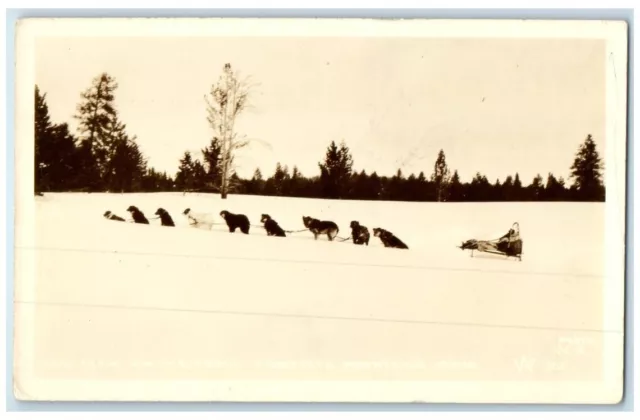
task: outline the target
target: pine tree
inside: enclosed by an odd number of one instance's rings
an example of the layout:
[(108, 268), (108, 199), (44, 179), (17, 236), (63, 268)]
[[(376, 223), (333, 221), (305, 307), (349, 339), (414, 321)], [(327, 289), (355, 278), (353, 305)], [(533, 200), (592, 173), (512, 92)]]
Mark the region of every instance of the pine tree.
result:
[(461, 183), (459, 175), (457, 170), (455, 170), (451, 178), (450, 183), (450, 201), (464, 201), (463, 187)]
[(340, 174), (342, 179), (348, 180), (352, 174), (353, 168), (353, 159), (350, 150), (346, 145), (347, 144), (342, 140), (339, 151), (340, 161), (340, 166), (339, 166), (341, 170)]
[(76, 151), (77, 169), (76, 182), (74, 183), (75, 189), (86, 191), (97, 191), (102, 188), (100, 171), (92, 151), (91, 143), (87, 140), (81, 140), (77, 146)]
[(162, 190), (162, 186), (163, 174), (158, 173), (154, 168), (148, 168), (142, 180), (141, 185), (141, 190), (147, 192), (153, 192)]
[(109, 171), (108, 162), (110, 155), (115, 148), (113, 132), (119, 130), (114, 102), (114, 93), (118, 86), (117, 81), (106, 73), (102, 74), (93, 79), (91, 87), (81, 94), (82, 101), (77, 108), (78, 114), (74, 117), (79, 120), (78, 128), (82, 145), (87, 153), (89, 151), (98, 169), (84, 168), (83, 172), (92, 173), (92, 179), (98, 174), (99, 178), (88, 180), (92, 189), (102, 188), (104, 184), (104, 178)]
[(242, 180), (234, 170), (229, 180), (229, 192), (230, 192), (238, 194), (244, 194), (245, 192), (244, 188), (244, 184)]
[(383, 192), (382, 181), (375, 170), (368, 178), (367, 182), (366, 195), (369, 199), (376, 200), (380, 200)]
[(47, 189), (48, 185), (45, 185), (44, 176), (43, 172), (47, 163), (43, 161), (42, 150), (46, 148), (46, 143), (51, 140), (49, 138), (52, 126), (50, 119), (48, 107), (46, 100), (46, 94), (41, 95), (37, 84), (35, 87), (35, 123), (34, 132), (35, 136), (34, 177), (34, 189), (36, 194)]
[(44, 166), (42, 172), (44, 183), (48, 190), (53, 191), (65, 191), (77, 187), (77, 177), (79, 165), (75, 139), (70, 132), (67, 123), (52, 125), (49, 135), (50, 142), (46, 143), (41, 151)]
[(194, 189), (199, 191), (203, 190), (206, 186), (208, 182), (209, 178), (207, 174), (205, 167), (200, 160), (196, 159), (192, 165), (193, 187)]
[(521, 181), (519, 175), (519, 173), (516, 173), (514, 178), (512, 191), (511, 198), (512, 201), (521, 201), (523, 196), (523, 189)]
[(178, 171), (175, 178), (175, 183), (177, 188), (183, 191), (187, 191), (193, 189), (194, 182), (193, 165), (193, 161), (190, 152), (186, 151), (184, 154), (182, 159), (180, 159), (180, 163)]
[(522, 184), (520, 180), (520, 178), (518, 173), (515, 174), (515, 175), (513, 184), (514, 188), (519, 189), (517, 188), (522, 188)]
[(264, 187), (264, 180), (261, 172), (259, 168), (256, 168), (252, 177), (247, 184), (247, 193), (259, 195), (263, 193)]
[(419, 199), (418, 195), (414, 193), (418, 190), (418, 185), (417, 178), (415, 174), (411, 173), (403, 183), (402, 189), (403, 199), (407, 201), (418, 201)]
[(582, 145), (580, 146), (573, 163), (571, 167), (571, 177), (574, 181), (573, 186), (577, 193), (579, 199), (589, 201), (604, 201), (604, 189), (602, 175), (603, 165), (592, 136), (589, 134)]
[(528, 189), (528, 199), (534, 201), (538, 201), (544, 198), (544, 190), (543, 179), (539, 173), (534, 178), (532, 182), (527, 189)]
[(324, 162), (319, 164), (320, 170), (320, 180), (323, 198), (344, 198), (345, 193), (349, 190), (348, 182), (351, 177), (353, 164), (353, 160), (349, 150), (343, 141), (339, 149), (333, 140), (327, 149)]
[(504, 201), (512, 201), (515, 199), (513, 198), (514, 182), (513, 177), (510, 175), (505, 178), (505, 180), (502, 185), (500, 199)]
[(206, 170), (207, 178), (205, 184), (211, 188), (216, 185), (220, 186), (221, 162), (221, 155), (222, 147), (220, 139), (216, 137), (213, 137), (209, 145), (205, 148), (201, 150)]
[(137, 143), (137, 139), (135, 136), (131, 137), (126, 133), (126, 125), (121, 122), (116, 112), (110, 122), (107, 134), (109, 147), (106, 151), (106, 157), (102, 174), (102, 185), (112, 191), (128, 192), (140, 190), (146, 171), (146, 167), (147, 163)]
[(434, 171), (431, 177), (431, 180), (434, 184), (436, 196), (436, 201), (447, 201), (447, 196), (448, 188), (450, 180), (450, 175), (449, 170), (446, 163), (446, 158), (444, 153), (442, 149), (438, 152), (438, 156), (434, 165)]
[(46, 102), (46, 94), (41, 95), (37, 84), (35, 87), (35, 121), (34, 132), (35, 136), (34, 143), (34, 192), (37, 194), (49, 188), (48, 181), (45, 181), (45, 172), (47, 164), (46, 160), (43, 156), (44, 152), (47, 148), (47, 143), (52, 142), (50, 137), (52, 126), (49, 114), (48, 106)]
[(500, 200), (503, 193), (503, 187), (499, 179), (497, 178), (495, 182), (492, 186), (491, 195), (491, 200), (494, 201), (498, 201)]
[(292, 178), (287, 165), (284, 165), (283, 169), (284, 177), (282, 183), (282, 195), (285, 196), (290, 196), (291, 194), (291, 180)]
[(386, 198), (390, 200), (402, 200), (404, 197), (403, 185), (405, 181), (403, 174), (401, 169), (398, 169), (395, 175), (391, 178), (389, 182), (387, 194), (388, 194)]
[(34, 159), (34, 187), (35, 193), (46, 191), (62, 191), (76, 188), (79, 173), (78, 154), (76, 148), (75, 139), (70, 133), (67, 123), (52, 125), (45, 94), (40, 95), (39, 87), (35, 86), (35, 121), (34, 132), (35, 136), (34, 143), (35, 148)]
[(280, 163), (278, 161), (273, 177), (273, 194), (278, 196), (282, 196), (284, 192), (285, 188), (284, 184), (286, 179), (288, 175), (287, 173)]
[(147, 163), (134, 138), (132, 139), (123, 133), (116, 139), (113, 154), (112, 152), (109, 164), (111, 169), (108, 179), (108, 186), (110, 191), (125, 192), (139, 191), (142, 187), (144, 178), (147, 171), (146, 166)]
[(298, 166), (294, 166), (291, 175), (289, 183), (289, 195), (295, 197), (299, 195), (304, 184), (304, 178), (297, 167)]
[(422, 170), (418, 176), (416, 181), (415, 192), (417, 201), (435, 201), (435, 196), (432, 190), (433, 188), (433, 184), (429, 182), (426, 178), (425, 174)]
[(558, 201), (566, 199), (567, 191), (566, 191), (563, 178), (557, 179), (555, 177), (552, 173), (549, 173), (547, 179), (546, 185), (544, 191), (544, 199), (552, 201)]
[(491, 191), (492, 186), (491, 185), (486, 177), (478, 172), (477, 172), (471, 182), (469, 186), (469, 190), (470, 196), (471, 201), (490, 201)]

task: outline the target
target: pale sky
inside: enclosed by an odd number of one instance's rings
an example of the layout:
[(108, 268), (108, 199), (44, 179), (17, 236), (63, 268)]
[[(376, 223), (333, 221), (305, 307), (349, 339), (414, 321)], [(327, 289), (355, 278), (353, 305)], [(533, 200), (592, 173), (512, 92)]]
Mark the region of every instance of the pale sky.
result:
[(135, 135), (151, 166), (175, 176), (180, 158), (185, 150), (196, 151), (206, 146), (214, 133), (207, 123), (204, 97), (217, 80), (226, 62), (257, 83), (251, 98), (252, 107), (236, 122), (237, 131), (260, 141), (241, 151), (237, 158), (239, 176), (250, 176), (258, 166), (266, 177), (272, 174), (278, 161), (292, 168), (296, 164), (305, 176), (315, 175), (329, 142), (345, 140), (354, 155), (354, 169), (391, 176), (400, 168), (406, 174), (422, 171), (429, 177), (439, 149), (444, 149), (450, 169), (457, 169), (464, 182), (480, 171), (492, 182), (518, 172), (526, 185), (539, 172), (545, 179), (548, 172), (568, 178), (570, 165), (581, 142), (591, 133), (604, 160), (605, 136), (605, 43), (595, 40), (548, 40), (319, 38), (74, 38), (44, 38), (37, 41), (36, 82), (47, 97), (53, 123), (68, 122), (74, 131), (77, 126), (73, 116), (81, 94), (101, 72), (107, 72), (118, 81), (115, 104), (130, 135)]

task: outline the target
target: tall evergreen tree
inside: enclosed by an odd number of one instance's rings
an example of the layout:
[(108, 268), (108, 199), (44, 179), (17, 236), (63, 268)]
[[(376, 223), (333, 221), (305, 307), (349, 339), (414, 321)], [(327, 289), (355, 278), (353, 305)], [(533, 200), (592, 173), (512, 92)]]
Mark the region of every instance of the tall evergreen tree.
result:
[(324, 162), (318, 164), (321, 172), (320, 179), (323, 197), (328, 198), (344, 198), (345, 194), (348, 190), (348, 182), (351, 178), (353, 162), (349, 149), (343, 141), (339, 148), (333, 140), (327, 149)]
[(207, 172), (203, 163), (197, 158), (193, 163), (192, 167), (193, 181), (193, 188), (197, 190), (203, 190), (207, 186), (209, 179)]
[(177, 189), (185, 191), (193, 189), (194, 185), (193, 160), (190, 152), (186, 151), (180, 161), (179, 168), (175, 178), (175, 182)]
[(571, 167), (571, 177), (574, 181), (573, 186), (577, 193), (579, 199), (587, 201), (604, 201), (604, 189), (602, 175), (603, 165), (592, 136), (589, 134), (577, 152), (573, 163)]
[(418, 201), (436, 201), (436, 196), (434, 190), (434, 186), (433, 182), (428, 181), (423, 171), (421, 171), (418, 176), (416, 182), (416, 192), (418, 196)]
[(240, 194), (242, 194), (246, 192), (243, 190), (244, 186), (242, 180), (234, 170), (231, 176), (230, 175), (229, 184), (229, 192)]
[(564, 184), (564, 180), (561, 176), (558, 180), (552, 173), (549, 173), (547, 179), (544, 191), (544, 199), (551, 201), (559, 201), (567, 199), (567, 192)]
[(304, 178), (297, 167), (298, 166), (294, 166), (291, 175), (289, 183), (289, 189), (288, 193), (292, 196), (299, 196), (301, 191), (304, 186)]
[(512, 190), (511, 197), (510, 196), (511, 201), (521, 201), (523, 197), (523, 188), (521, 180), (520, 181), (519, 173), (516, 173), (514, 178)]
[(450, 201), (463, 201), (464, 197), (463, 191), (463, 187), (457, 170), (455, 170), (451, 178), (450, 183)]
[(351, 188), (349, 192), (349, 197), (352, 197), (353, 199), (366, 200), (371, 198), (367, 196), (367, 186), (368, 176), (365, 170), (362, 170), (358, 173), (354, 172), (352, 175), (352, 178), (350, 182)]
[(283, 196), (286, 188), (285, 183), (288, 177), (288, 171), (282, 166), (280, 162), (278, 162), (273, 176), (273, 193), (278, 196)]
[(144, 177), (146, 173), (146, 166), (147, 162), (134, 139), (130, 139), (126, 134), (122, 134), (116, 141), (110, 161), (111, 170), (108, 180), (109, 184), (108, 186), (111, 191), (126, 192), (138, 191), (142, 186)]
[(256, 168), (252, 177), (247, 184), (247, 193), (252, 194), (259, 195), (263, 194), (264, 186), (264, 181), (263, 176), (259, 168)]
[(403, 200), (408, 201), (418, 201), (419, 199), (416, 193), (419, 189), (418, 179), (415, 174), (411, 173), (403, 183), (402, 189)]
[(79, 187), (77, 180), (79, 164), (78, 159), (78, 155), (74, 138), (70, 132), (67, 123), (53, 125), (47, 136), (48, 141), (44, 143), (40, 152), (41, 158), (40, 169), (41, 181), (41, 187), (49, 191), (65, 191)]
[(434, 184), (436, 196), (436, 201), (447, 201), (447, 195), (450, 179), (450, 175), (448, 167), (446, 163), (446, 158), (443, 150), (441, 149), (438, 154), (438, 156), (434, 165), (434, 171), (431, 177), (431, 180)]
[(34, 126), (35, 141), (34, 146), (35, 150), (34, 161), (34, 187), (36, 194), (46, 189), (48, 185), (44, 185), (44, 176), (43, 171), (46, 166), (41, 151), (47, 147), (46, 143), (50, 141), (50, 134), (52, 127), (47, 103), (46, 102), (46, 94), (41, 95), (37, 84), (35, 87), (35, 128)]
[(502, 184), (500, 198), (500, 200), (507, 201), (513, 201), (514, 199), (513, 194), (514, 196), (514, 181), (512, 176), (508, 175), (505, 179), (505, 180)]
[(387, 194), (384, 199), (395, 201), (405, 199), (405, 195), (403, 189), (405, 182), (406, 182), (401, 169), (398, 169), (395, 175), (389, 181)]
[(477, 172), (469, 186), (469, 197), (471, 201), (491, 201), (491, 191), (492, 187), (488, 180), (485, 176), (478, 172)]
[(366, 195), (369, 198), (375, 200), (380, 200), (383, 190), (382, 185), (382, 181), (375, 170), (368, 178), (367, 182)]
[(490, 197), (492, 201), (496, 201), (500, 200), (500, 199), (503, 194), (503, 187), (499, 179), (496, 179), (495, 183), (492, 186), (491, 193)]
[(66, 123), (53, 125), (51, 121), (45, 94), (41, 94), (39, 88), (35, 86), (35, 109), (34, 144), (35, 148), (34, 159), (34, 188), (36, 193), (47, 191), (64, 191), (78, 187), (79, 173), (79, 155), (76, 148), (75, 139), (71, 134)]
[(534, 178), (532, 182), (527, 189), (528, 191), (527, 198), (531, 201), (538, 201), (544, 198), (544, 188), (543, 179), (541, 175), (537, 174)]
[[(93, 179), (87, 180), (91, 189), (104, 188), (104, 180), (109, 171), (108, 160), (115, 149), (113, 132), (119, 130), (114, 102), (114, 93), (118, 86), (114, 78), (105, 72), (92, 80), (92, 85), (81, 94), (82, 101), (77, 108), (77, 113), (75, 117), (79, 122), (78, 128), (82, 145), (86, 153), (90, 152), (93, 159), (91, 163), (97, 166), (97, 170), (90, 168), (83, 168), (83, 173), (92, 174)], [(86, 166), (91, 162), (84, 161)], [(99, 179), (95, 179), (97, 173)]]
[(136, 137), (129, 136), (126, 130), (126, 125), (121, 122), (116, 113), (110, 123), (107, 136), (109, 137), (108, 142), (109, 147), (106, 151), (106, 157), (102, 174), (102, 183), (104, 187), (112, 191), (128, 192), (140, 190), (146, 171), (146, 160), (139, 148)]
[(203, 155), (204, 165), (206, 169), (207, 179), (206, 185), (213, 186), (220, 186), (221, 162), (222, 143), (218, 137), (213, 137), (209, 145), (201, 151)]

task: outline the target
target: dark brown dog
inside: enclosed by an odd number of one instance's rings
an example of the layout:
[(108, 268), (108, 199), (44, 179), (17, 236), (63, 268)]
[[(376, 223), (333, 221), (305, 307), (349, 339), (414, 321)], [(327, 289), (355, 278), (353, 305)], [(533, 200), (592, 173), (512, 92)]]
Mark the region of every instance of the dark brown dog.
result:
[(404, 249), (409, 249), (407, 245), (404, 243), (392, 233), (384, 229), (380, 228), (373, 228), (373, 233), (375, 237), (379, 237), (381, 241), (385, 247)]
[(234, 214), (225, 210), (220, 212), (220, 216), (224, 219), (229, 229), (229, 232), (235, 232), (236, 229), (240, 229), (241, 233), (248, 234), (250, 227), (250, 222), (247, 216), (242, 214)]
[(127, 210), (131, 215), (135, 223), (142, 224), (149, 224), (149, 222), (145, 216), (137, 207), (133, 206), (129, 206)]
[(272, 219), (270, 215), (266, 214), (261, 214), (261, 221), (263, 224), (268, 236), (287, 237), (284, 231), (274, 219)]
[(321, 221), (317, 219), (307, 216), (302, 217), (304, 226), (308, 229), (314, 234), (314, 238), (317, 240), (319, 235), (323, 234), (327, 235), (329, 241), (333, 241), (339, 232), (337, 224), (331, 221)]
[(361, 245), (363, 244), (368, 246), (370, 238), (370, 234), (368, 228), (364, 226), (360, 225), (358, 221), (353, 221), (350, 223), (351, 233), (352, 239), (354, 244)]

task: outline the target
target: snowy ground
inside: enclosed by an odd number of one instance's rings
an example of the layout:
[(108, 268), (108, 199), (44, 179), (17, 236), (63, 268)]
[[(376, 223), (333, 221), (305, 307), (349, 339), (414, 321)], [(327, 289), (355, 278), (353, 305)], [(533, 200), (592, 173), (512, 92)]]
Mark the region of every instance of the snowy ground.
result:
[[(27, 238), (17, 242), (17, 257), (37, 254), (35, 288), (16, 297), (16, 307), (36, 307), (38, 372), (49, 377), (96, 375), (96, 368), (106, 378), (164, 378), (174, 375), (192, 379), (339, 378), (360, 379), (472, 379), (557, 378), (584, 379), (596, 376), (600, 353), (596, 331), (601, 327), (603, 271), (604, 203), (424, 203), (362, 202), (242, 196), (230, 196), (225, 202), (217, 196), (202, 194), (161, 193), (157, 194), (47, 194), (36, 199), (35, 252)], [(261, 228), (252, 226), (250, 235), (228, 233), (222, 224), (209, 231), (190, 228), (181, 213), (186, 208), (216, 215), (223, 209), (248, 215), (253, 225), (259, 225), (260, 214), (269, 213), (285, 230), (302, 230), (302, 215), (338, 222), (341, 237), (349, 236), (349, 221), (356, 220), (370, 229), (379, 226), (391, 231), (409, 245), (410, 250), (385, 249), (373, 236), (369, 247), (356, 246), (349, 242), (314, 241), (309, 231), (283, 238), (267, 237)], [(505, 233), (516, 220), (520, 224), (524, 247), (523, 261), (479, 254), (475, 258), (455, 247), (468, 238), (493, 239)], [(150, 218), (158, 207), (166, 208), (179, 226), (167, 229), (154, 220), (151, 226), (106, 221), (101, 215), (107, 210), (126, 217), (128, 205), (136, 205)], [(590, 343), (592, 350), (581, 354), (558, 351), (560, 343)], [(524, 372), (518, 360), (527, 355), (538, 358), (540, 368)]]

